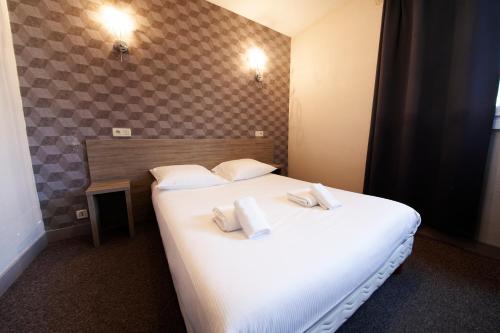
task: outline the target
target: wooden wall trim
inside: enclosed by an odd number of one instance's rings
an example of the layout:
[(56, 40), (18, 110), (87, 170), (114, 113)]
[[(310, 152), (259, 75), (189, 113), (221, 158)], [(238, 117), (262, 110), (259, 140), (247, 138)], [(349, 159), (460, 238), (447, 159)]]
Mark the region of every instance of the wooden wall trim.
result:
[(59, 241), (65, 239), (77, 237), (91, 234), (91, 230), (90, 223), (86, 222), (87, 223), (81, 223), (62, 228), (54, 229), (46, 231), (46, 236), (49, 243)]

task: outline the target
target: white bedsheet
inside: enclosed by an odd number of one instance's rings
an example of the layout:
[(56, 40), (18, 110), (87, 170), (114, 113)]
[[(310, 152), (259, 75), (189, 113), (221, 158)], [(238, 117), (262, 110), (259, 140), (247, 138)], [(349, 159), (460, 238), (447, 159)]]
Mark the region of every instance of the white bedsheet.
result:
[[(188, 330), (195, 332), (303, 332), (334, 307), (376, 271), (399, 245), (414, 234), (420, 222), (419, 214), (408, 206), (389, 200), (333, 189), (335, 196), (344, 206), (330, 211), (319, 208), (305, 208), (286, 200), (287, 191), (305, 188), (308, 183), (276, 175), (267, 175), (261, 177), (210, 188), (176, 191), (161, 191), (152, 186), (153, 202), (180, 305)], [(236, 198), (253, 195), (266, 214), (273, 229), (270, 235), (257, 240), (248, 240), (241, 231), (223, 233), (212, 220), (212, 207), (233, 203)]]

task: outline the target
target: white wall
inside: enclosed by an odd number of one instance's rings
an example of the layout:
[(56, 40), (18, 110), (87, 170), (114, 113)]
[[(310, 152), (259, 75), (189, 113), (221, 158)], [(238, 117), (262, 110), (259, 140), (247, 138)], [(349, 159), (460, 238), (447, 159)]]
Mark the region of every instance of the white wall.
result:
[(6, 0), (0, 0), (0, 278), (25, 251), (45, 233), (42, 221), (38, 198), (36, 192), (30, 157), (20, 94)]
[(291, 67), (289, 150), (289, 176), (305, 180), (321, 182), (334, 187), (360, 192), (363, 188), (364, 175), (372, 108), (382, 10), (382, 6), (374, 1), (360, 0), (342, 1), (332, 12), (300, 34), (292, 38)]

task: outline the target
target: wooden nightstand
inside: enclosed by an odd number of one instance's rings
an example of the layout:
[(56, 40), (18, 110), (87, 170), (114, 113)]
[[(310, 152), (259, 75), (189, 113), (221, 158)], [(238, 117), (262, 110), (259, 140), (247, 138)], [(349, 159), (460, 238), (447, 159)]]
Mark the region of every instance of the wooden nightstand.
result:
[(91, 223), (94, 246), (98, 247), (100, 244), (100, 237), (99, 230), (100, 226), (99, 217), (99, 209), (96, 195), (117, 192), (124, 192), (127, 210), (129, 234), (132, 238), (134, 235), (134, 224), (132, 210), (132, 205), (130, 193), (130, 181), (125, 179), (118, 179), (116, 180), (92, 182), (86, 191), (86, 193)]
[(281, 175), (283, 167), (283, 164), (277, 163), (270, 163), (270, 165), (275, 167), (277, 169), (272, 172), (274, 174), (276, 174)]

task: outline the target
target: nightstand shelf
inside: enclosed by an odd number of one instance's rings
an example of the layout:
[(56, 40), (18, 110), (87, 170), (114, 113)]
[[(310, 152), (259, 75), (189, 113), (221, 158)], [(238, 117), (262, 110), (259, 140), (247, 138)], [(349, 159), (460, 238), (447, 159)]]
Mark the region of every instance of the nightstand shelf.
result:
[(130, 193), (130, 181), (125, 179), (115, 179), (117, 180), (99, 181), (92, 182), (86, 191), (92, 230), (92, 234), (94, 245), (96, 247), (100, 246), (100, 234), (99, 207), (97, 197), (97, 195), (118, 192), (124, 192), (126, 202), (129, 234), (132, 238), (134, 235), (134, 223), (132, 209), (132, 205)]

